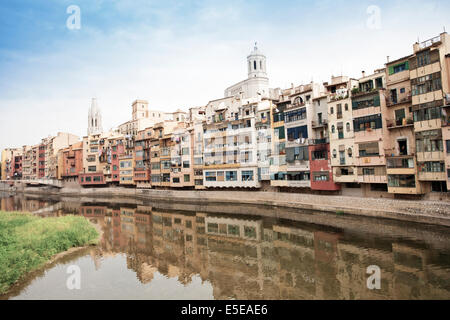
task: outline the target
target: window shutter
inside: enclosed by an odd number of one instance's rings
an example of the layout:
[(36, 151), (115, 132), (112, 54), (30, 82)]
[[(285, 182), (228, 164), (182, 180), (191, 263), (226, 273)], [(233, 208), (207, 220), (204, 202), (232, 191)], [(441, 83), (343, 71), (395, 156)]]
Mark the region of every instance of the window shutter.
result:
[(389, 75), (395, 74), (394, 73), (394, 68), (395, 67), (391, 66), (389, 68)]
[(380, 106), (380, 96), (378, 95), (374, 97), (374, 106)]

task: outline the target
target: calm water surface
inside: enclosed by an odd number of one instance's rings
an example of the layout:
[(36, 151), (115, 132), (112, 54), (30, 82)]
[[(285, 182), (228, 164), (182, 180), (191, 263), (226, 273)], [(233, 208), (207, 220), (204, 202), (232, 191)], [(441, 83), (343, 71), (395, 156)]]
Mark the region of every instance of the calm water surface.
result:
[[(104, 230), (100, 245), (73, 253), (36, 275), (29, 277), (4, 298), (15, 299), (450, 299), (450, 228), (308, 212), (298, 210), (249, 206), (200, 205), (196, 206), (172, 203), (154, 203), (134, 200), (57, 198), (2, 194), (1, 199), (1, 211), (28, 211), (44, 217), (71, 214), (83, 215)], [(366, 272), (369, 265), (378, 265), (381, 271), (381, 290), (369, 290), (366, 283), (369, 276)], [(68, 266), (77, 265), (81, 272), (81, 289), (67, 289)], [(280, 216), (288, 216), (292, 219), (276, 219), (267, 217), (269, 210)]]

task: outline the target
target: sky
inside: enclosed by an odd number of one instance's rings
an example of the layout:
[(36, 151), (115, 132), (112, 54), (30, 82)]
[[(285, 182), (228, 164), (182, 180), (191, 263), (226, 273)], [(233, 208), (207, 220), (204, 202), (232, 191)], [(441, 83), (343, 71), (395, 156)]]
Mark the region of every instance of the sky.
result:
[[(431, 38), (450, 28), (448, 14), (450, 7), (450, 1), (394, 0), (387, 1), (345, 0), (288, 1), (236, 0), (219, 1), (199, 0), (188, 1), (116, 0), (16, 0), (0, 2), (0, 148), (37, 144), (44, 137), (61, 132), (69, 132), (82, 136), (86, 135), (88, 111), (92, 97), (96, 97), (103, 116), (103, 128), (107, 130), (131, 119), (131, 103), (138, 98), (148, 100), (150, 109), (167, 111), (205, 105), (211, 100), (223, 97), (225, 88), (248, 77), (246, 59), (257, 41), (259, 50), (266, 55), (270, 86), (283, 88), (313, 81), (329, 81), (332, 75), (345, 75), (359, 79), (362, 70), (370, 73), (384, 65), (388, 55), (392, 60), (411, 54), (413, 43)], [(79, 19), (73, 19), (74, 10), (67, 10), (72, 4), (79, 8)], [(73, 23), (78, 21), (80, 28), (73, 28)]]

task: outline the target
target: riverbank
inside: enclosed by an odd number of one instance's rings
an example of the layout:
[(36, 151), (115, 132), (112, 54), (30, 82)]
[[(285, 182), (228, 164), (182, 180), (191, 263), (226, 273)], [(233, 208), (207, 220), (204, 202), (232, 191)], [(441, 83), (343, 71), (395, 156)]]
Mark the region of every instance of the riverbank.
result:
[(86, 218), (78, 216), (69, 216), (46, 218), (44, 219), (27, 213), (9, 212), (0, 211), (0, 295), (5, 293), (15, 284), (29, 273), (35, 271), (60, 258), (65, 254), (86, 246), (97, 243), (99, 238), (99, 232), (90, 223)]
[(406, 221), (446, 226), (450, 226), (450, 203), (446, 201), (404, 200), (377, 198), (363, 198), (347, 196), (319, 195), (296, 193), (268, 192), (254, 191), (233, 191), (166, 190), (123, 188), (119, 187), (111, 188), (64, 188), (60, 189), (45, 187), (26, 187), (16, 189), (15, 192), (21, 192), (31, 194), (56, 195), (71, 197), (93, 197), (109, 199), (116, 198), (132, 198), (159, 201), (174, 201), (184, 203), (208, 204), (212, 202), (227, 204), (245, 204), (264, 205), (274, 207), (284, 207), (326, 212), (331, 214), (350, 215)]

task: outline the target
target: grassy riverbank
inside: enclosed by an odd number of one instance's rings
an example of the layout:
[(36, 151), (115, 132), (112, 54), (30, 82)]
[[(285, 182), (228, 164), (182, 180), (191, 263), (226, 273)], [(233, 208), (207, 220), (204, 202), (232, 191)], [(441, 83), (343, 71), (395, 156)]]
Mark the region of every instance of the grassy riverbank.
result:
[(4, 294), (8, 289), (12, 285), (27, 273), (37, 269), (45, 265), (55, 255), (65, 251), (73, 247), (79, 247), (96, 243), (98, 238), (98, 233), (85, 217), (77, 216), (70, 216), (43, 218), (24, 213), (8, 212), (0, 211), (0, 294)]

